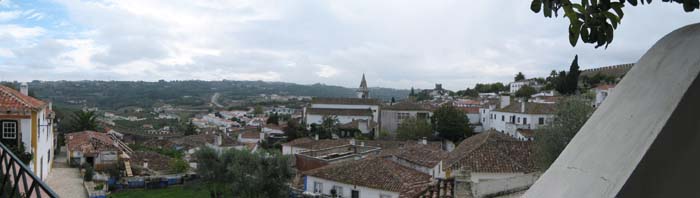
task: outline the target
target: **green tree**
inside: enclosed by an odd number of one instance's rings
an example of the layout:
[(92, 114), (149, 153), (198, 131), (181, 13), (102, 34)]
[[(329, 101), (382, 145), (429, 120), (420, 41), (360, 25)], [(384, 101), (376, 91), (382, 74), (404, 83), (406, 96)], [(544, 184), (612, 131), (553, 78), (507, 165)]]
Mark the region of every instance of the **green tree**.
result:
[(401, 140), (417, 140), (424, 137), (432, 137), (432, 128), (430, 124), (427, 120), (422, 119), (418, 119), (414, 117), (411, 117), (406, 119), (402, 120), (396, 131), (397, 131), (397, 138)]
[(171, 170), (169, 170), (173, 173), (179, 174), (182, 173), (186, 173), (189, 169), (189, 165), (185, 160), (178, 158), (174, 158), (169, 162), (170, 164)]
[[(599, 1), (595, 0), (581, 0), (580, 3), (575, 3), (570, 0), (533, 0), (531, 4), (531, 10), (536, 13), (543, 12), (544, 17), (552, 17), (552, 13), (557, 17), (559, 8), (564, 10), (564, 17), (569, 18), (569, 41), (572, 46), (575, 46), (580, 38), (584, 43), (596, 44), (596, 48), (604, 45), (607, 47), (613, 41), (614, 31), (621, 22), (624, 15), (623, 9), (626, 4), (630, 4), (634, 6), (638, 5), (638, 2), (650, 4), (652, 0), (603, 0)], [(700, 8), (700, 4), (699, 0), (661, 0), (664, 2), (673, 2), (682, 4), (685, 12), (690, 12)]]
[(197, 128), (193, 123), (191, 120), (190, 121), (185, 124), (184, 123), (183, 129), (184, 127), (184, 135), (186, 136), (195, 135), (197, 132)]
[(276, 197), (288, 197), (288, 184), (295, 173), (288, 164), (290, 163), (289, 158), (277, 152), (253, 152), (231, 149), (218, 153), (214, 150), (208, 147), (204, 147), (193, 154), (198, 161), (198, 167), (196, 171), (201, 177), (208, 189), (212, 198), (224, 197), (224, 195), (229, 193), (234, 197), (249, 197), (253, 198)]
[(578, 57), (577, 54), (571, 64), (569, 71), (567, 74), (566, 78), (567, 90), (568, 90), (567, 94), (574, 94), (577, 92), (578, 88), (578, 81), (580, 73), (578, 63)]
[(542, 170), (546, 170), (559, 155), (587, 120), (593, 112), (593, 108), (591, 106), (589, 101), (579, 97), (570, 97), (557, 104), (557, 109), (552, 122), (541, 128), (536, 130), (534, 141), (535, 162), (538, 169)]
[(525, 80), (525, 77), (523, 73), (522, 72), (518, 72), (518, 75), (517, 73), (514, 79), (516, 82), (519, 81)]
[(457, 108), (450, 104), (446, 104), (441, 106), (434, 111), (432, 119), (432, 124), (434, 128), (438, 133), (440, 137), (456, 142), (473, 135), (473, 131), (469, 124), (469, 121), (465, 113)]
[(279, 117), (277, 113), (273, 113), (275, 114), (270, 115), (266, 121), (267, 124), (272, 124), (277, 125), (279, 122)]
[(74, 131), (83, 131), (88, 130), (97, 131), (98, 127), (97, 119), (97, 115), (96, 112), (92, 111), (75, 111), (71, 117), (71, 130)]
[(291, 119), (283, 129), (285, 136), (287, 136), (287, 140), (290, 141), (299, 138), (308, 136), (306, 129), (302, 126), (300, 124), (298, 120), (294, 119), (292, 121)]
[(322, 119), (322, 123), (316, 128), (318, 129), (315, 134), (320, 136), (319, 137), (319, 138), (324, 139), (331, 138), (333, 134), (337, 134), (339, 131), (339, 121), (337, 117), (338, 116), (324, 116)]
[(526, 86), (522, 86), (517, 92), (516, 90), (515, 96), (518, 97), (529, 98), (533, 95), (537, 93), (537, 90), (531, 86), (525, 85)]
[(85, 172), (83, 176), (84, 181), (92, 181), (93, 179), (94, 174), (94, 170), (92, 166), (93, 165), (87, 164), (85, 166)]
[(254, 107), (253, 114), (256, 116), (262, 115), (264, 113), (263, 108), (262, 106), (258, 105), (257, 105)]

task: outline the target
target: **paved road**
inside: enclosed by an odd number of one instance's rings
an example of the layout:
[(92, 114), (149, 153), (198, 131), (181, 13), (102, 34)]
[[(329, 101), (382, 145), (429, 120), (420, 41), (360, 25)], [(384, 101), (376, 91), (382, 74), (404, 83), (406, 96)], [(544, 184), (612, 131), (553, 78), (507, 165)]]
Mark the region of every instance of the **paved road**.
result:
[(88, 198), (87, 193), (83, 185), (82, 177), (81, 177), (78, 168), (71, 168), (67, 165), (67, 161), (64, 148), (61, 153), (62, 154), (57, 155), (54, 160), (53, 168), (46, 182), (52, 189), (55, 192), (62, 198)]
[(224, 106), (218, 103), (218, 99), (220, 95), (221, 94), (217, 92), (213, 94), (211, 98), (211, 103), (217, 107), (221, 108), (225, 107)]

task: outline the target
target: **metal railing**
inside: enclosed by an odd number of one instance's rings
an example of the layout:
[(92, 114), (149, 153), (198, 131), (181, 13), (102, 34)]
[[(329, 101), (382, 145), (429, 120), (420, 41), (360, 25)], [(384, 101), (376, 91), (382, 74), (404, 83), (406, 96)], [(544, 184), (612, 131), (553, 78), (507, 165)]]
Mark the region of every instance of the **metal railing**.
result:
[(14, 154), (4, 144), (0, 143), (0, 181), (2, 185), (0, 185), (0, 198), (16, 198), (14, 197), (38, 198), (45, 197), (54, 198), (59, 197), (51, 188), (40, 179)]

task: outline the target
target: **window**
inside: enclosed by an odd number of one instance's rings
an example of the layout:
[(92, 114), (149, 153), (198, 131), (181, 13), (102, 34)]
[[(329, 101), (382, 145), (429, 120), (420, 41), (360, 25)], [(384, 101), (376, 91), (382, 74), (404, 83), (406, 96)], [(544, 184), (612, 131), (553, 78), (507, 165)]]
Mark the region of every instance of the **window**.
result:
[(517, 123), (520, 123), (520, 117), (517, 117)]
[(380, 198), (391, 198), (391, 195), (380, 194)]
[(397, 117), (400, 121), (401, 120), (409, 118), (410, 114), (409, 116), (409, 113), (397, 113)]
[(314, 189), (313, 187), (314, 191), (312, 192), (317, 193), (322, 193), (323, 189), (323, 184), (320, 182), (314, 182)]
[(334, 185), (332, 189), (335, 190), (337, 197), (342, 197), (344, 196), (343, 191), (343, 187), (341, 186)]
[(540, 125), (543, 125), (544, 123), (544, 117), (540, 117), (538, 122), (539, 122)]
[(357, 190), (352, 190), (351, 193), (351, 198), (359, 198), (359, 191)]
[(505, 118), (503, 114), (502, 117), (502, 121), (505, 121)]
[(527, 118), (523, 118), (523, 124), (527, 124)]
[(2, 122), (2, 138), (5, 139), (16, 139), (17, 137), (17, 123), (15, 122)]

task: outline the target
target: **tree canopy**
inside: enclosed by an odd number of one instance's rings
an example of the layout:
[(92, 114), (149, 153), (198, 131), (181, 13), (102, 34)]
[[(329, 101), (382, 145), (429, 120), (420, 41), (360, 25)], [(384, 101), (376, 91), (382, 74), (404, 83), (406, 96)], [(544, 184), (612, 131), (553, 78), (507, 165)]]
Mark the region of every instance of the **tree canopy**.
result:
[(525, 77), (523, 73), (522, 72), (518, 72), (518, 75), (517, 73), (514, 79), (514, 81), (517, 81), (515, 82), (525, 80)]
[(397, 129), (397, 138), (401, 140), (417, 140), (425, 137), (427, 138), (432, 136), (432, 128), (427, 120), (423, 119), (418, 119), (414, 117), (409, 117), (409, 118), (402, 120), (400, 124)]
[(95, 131), (98, 129), (97, 118), (97, 114), (93, 111), (75, 111), (71, 117), (70, 124), (71, 122), (71, 126), (70, 127), (73, 132), (89, 130)]
[(259, 152), (252, 153), (246, 150), (227, 149), (220, 153), (209, 147), (203, 147), (194, 154), (199, 163), (196, 171), (206, 185), (210, 193), (212, 198), (225, 197), (223, 196), (230, 193), (234, 197), (250, 197), (254, 198), (273, 197), (288, 197), (288, 184), (294, 174), (294, 172), (289, 165), (289, 158), (280, 154), (275, 152), (271, 153)]
[(518, 97), (529, 98), (533, 95), (537, 93), (537, 90), (531, 86), (526, 85), (524, 86), (523, 86), (515, 92), (515, 96)]
[(432, 123), (433, 127), (438, 133), (440, 137), (456, 142), (473, 135), (473, 131), (469, 124), (469, 120), (463, 111), (450, 104), (446, 104), (441, 106), (435, 110), (432, 119)]
[(547, 125), (541, 128), (536, 130), (534, 141), (535, 162), (539, 170), (546, 170), (559, 155), (587, 120), (593, 112), (593, 108), (591, 106), (589, 101), (579, 97), (570, 97), (558, 103), (553, 121)]
[[(580, 38), (585, 43), (595, 44), (596, 48), (605, 45), (606, 47), (613, 41), (614, 31), (621, 22), (624, 15), (623, 9), (626, 4), (630, 4), (636, 7), (638, 3), (645, 4), (650, 4), (652, 0), (593, 0), (581, 0), (579, 4), (568, 0), (533, 0), (531, 4), (531, 10), (536, 13), (542, 12), (545, 17), (552, 17), (552, 12), (556, 18), (560, 9), (564, 9), (564, 17), (569, 18), (569, 41), (572, 46), (575, 46)], [(662, 2), (673, 2), (682, 4), (685, 12), (691, 12), (700, 8), (700, 4), (699, 0), (662, 0)]]

